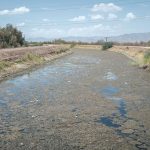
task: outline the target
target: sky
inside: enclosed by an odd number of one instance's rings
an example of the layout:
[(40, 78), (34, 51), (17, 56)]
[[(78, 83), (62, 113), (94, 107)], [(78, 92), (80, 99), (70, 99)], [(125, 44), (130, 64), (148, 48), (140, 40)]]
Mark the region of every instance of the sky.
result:
[(115, 36), (124, 34), (150, 32), (150, 0), (78, 0), (74, 1), (66, 0), (8, 0), (0, 0), (0, 26), (2, 27), (9, 23), (12, 24), (21, 30), (26, 38), (53, 38), (57, 38), (75, 36), (85, 37), (102, 36)]

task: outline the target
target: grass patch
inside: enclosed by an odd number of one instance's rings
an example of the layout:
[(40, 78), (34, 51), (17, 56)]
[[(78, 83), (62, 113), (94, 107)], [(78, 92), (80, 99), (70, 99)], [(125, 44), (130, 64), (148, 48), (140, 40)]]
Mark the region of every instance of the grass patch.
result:
[(16, 61), (16, 63), (29, 62), (38, 63), (42, 63), (44, 60), (44, 58), (38, 55), (31, 53), (26, 54), (22, 59), (21, 57), (21, 59)]
[(57, 51), (55, 51), (55, 54), (58, 54), (63, 53), (69, 50), (69, 48), (62, 48)]
[(139, 63), (135, 61), (132, 61), (128, 63), (131, 64), (129, 65), (135, 66), (139, 65)]
[[(13, 61), (0, 61), (0, 71), (5, 70), (3, 69), (8, 68), (15, 64), (29, 63), (30, 64), (41, 64), (45, 62), (46, 61), (44, 57), (45, 56), (41, 56), (37, 54), (32, 53), (28, 53), (23, 56), (23, 57)], [(70, 49), (68, 48), (60, 48), (60, 49), (54, 52), (54, 54), (59, 54), (67, 51), (68, 50)]]
[(69, 50), (69, 48), (61, 48), (59, 52), (60, 53), (61, 53), (65, 52)]
[(11, 62), (5, 61), (0, 61), (0, 71), (5, 69), (6, 68), (11, 66), (13, 64)]
[(144, 64), (146, 65), (150, 65), (150, 50), (146, 52), (145, 51), (144, 58)]
[(77, 44), (73, 43), (70, 45), (70, 48), (74, 48), (76, 45)]

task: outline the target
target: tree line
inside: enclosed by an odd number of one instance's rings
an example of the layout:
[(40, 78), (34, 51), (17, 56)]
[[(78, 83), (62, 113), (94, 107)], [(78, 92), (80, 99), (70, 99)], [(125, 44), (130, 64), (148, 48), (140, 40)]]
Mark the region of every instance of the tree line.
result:
[(15, 27), (12, 26), (14, 25), (8, 24), (4, 27), (0, 27), (0, 48), (4, 48), (19, 47), (24, 46), (26, 43), (25, 38), (23, 36), (22, 32), (20, 31)]
[(106, 48), (112, 45), (116, 45), (133, 46), (150, 46), (150, 41), (146, 42), (142, 42), (128, 43), (130, 42), (125, 43), (111, 42), (107, 43), (103, 40), (99, 40), (95, 42), (91, 42), (73, 41), (66, 41), (62, 39), (56, 39), (51, 41), (39, 42), (27, 42), (23, 36), (23, 33), (15, 27), (12, 26), (14, 25), (8, 24), (4, 27), (0, 27), (0, 48), (11, 48), (25, 46), (40, 46), (48, 44), (66, 44), (77, 45), (75, 44), (82, 45), (80, 44), (87, 45), (104, 45), (104, 49), (106, 46)]
[(28, 45), (31, 46), (40, 46), (50, 44), (65, 44), (80, 45), (105, 45), (107, 42), (109, 47), (110, 45), (114, 44), (112, 45), (125, 46), (150, 46), (150, 41), (146, 42), (140, 41), (142, 42), (119, 42), (121, 43), (112, 41), (105, 42), (104, 40), (99, 40), (95, 42), (91, 42), (75, 41), (66, 41), (62, 39), (56, 39), (51, 41), (37, 42), (28, 42)]

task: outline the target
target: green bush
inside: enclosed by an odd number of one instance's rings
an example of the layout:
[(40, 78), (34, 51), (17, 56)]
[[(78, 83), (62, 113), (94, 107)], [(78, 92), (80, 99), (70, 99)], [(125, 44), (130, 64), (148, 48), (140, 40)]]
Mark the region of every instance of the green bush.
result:
[(102, 50), (106, 50), (113, 47), (113, 43), (111, 42), (107, 42), (102, 45)]
[(11, 66), (11, 63), (7, 61), (0, 61), (0, 71), (6, 68)]
[(7, 24), (6, 27), (0, 28), (0, 48), (16, 47), (19, 47), (25, 45), (25, 39), (22, 34), (22, 32), (18, 30), (18, 29), (14, 27), (10, 24)]
[(150, 50), (146, 52), (145, 51), (144, 58), (144, 63), (148, 65), (150, 65)]
[(76, 45), (77, 44), (73, 43), (70, 45), (70, 48), (74, 48)]

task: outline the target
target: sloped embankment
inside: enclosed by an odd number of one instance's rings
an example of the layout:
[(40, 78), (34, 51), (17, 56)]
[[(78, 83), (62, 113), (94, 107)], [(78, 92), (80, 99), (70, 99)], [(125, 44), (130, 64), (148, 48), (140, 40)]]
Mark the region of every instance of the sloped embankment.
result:
[(150, 70), (150, 47), (146, 47), (132, 46), (114, 46), (114, 47), (109, 50), (111, 51), (118, 52), (123, 54), (130, 58), (131, 59), (140, 67), (144, 69)]
[(1, 49), (0, 52), (0, 80), (4, 79), (6, 77), (23, 71), (38, 65), (42, 64), (60, 57), (67, 54), (71, 53), (69, 45), (48, 45), (50, 46), (46, 46), (28, 47), (21, 48), (5, 49)]

